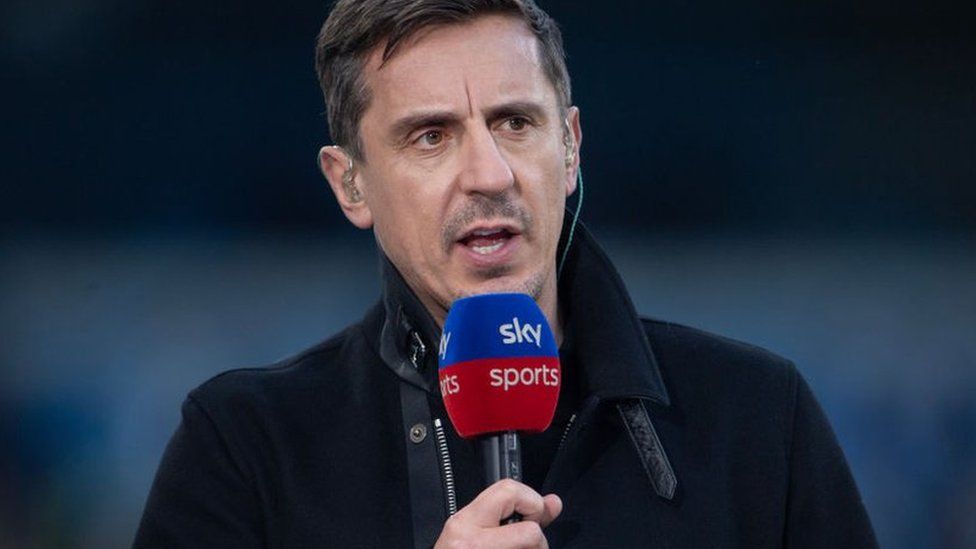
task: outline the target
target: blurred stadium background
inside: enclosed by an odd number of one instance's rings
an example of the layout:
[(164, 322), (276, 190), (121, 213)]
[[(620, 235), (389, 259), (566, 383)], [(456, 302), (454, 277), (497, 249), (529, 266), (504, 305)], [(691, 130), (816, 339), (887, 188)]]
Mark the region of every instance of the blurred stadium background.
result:
[[(976, 42), (972, 3), (937, 0), (906, 5), (870, 0), (862, 2), (684, 1), (592, 3), (566, 0), (541, 2), (563, 26), (577, 105), (582, 106), (587, 196), (582, 215), (618, 265), (642, 312), (759, 344), (795, 360), (814, 387), (843, 444), (883, 547), (976, 547), (976, 103)], [(327, 10), (326, 2), (199, 2), (50, 0), (5, 2), (0, 9), (3, 120), (0, 155), (0, 547), (124, 547), (130, 544), (152, 477), (187, 391), (221, 370), (272, 361), (311, 345), (359, 316), (377, 295), (377, 264), (372, 238), (347, 226), (316, 169), (315, 153), (328, 136), (312, 64), (312, 43)]]

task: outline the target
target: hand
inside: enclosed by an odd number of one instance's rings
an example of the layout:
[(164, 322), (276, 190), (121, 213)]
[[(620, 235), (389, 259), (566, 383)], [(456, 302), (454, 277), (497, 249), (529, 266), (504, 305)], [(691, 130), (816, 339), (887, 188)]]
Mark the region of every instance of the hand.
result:
[[(562, 509), (562, 502), (558, 496), (551, 494), (544, 497), (526, 485), (510, 479), (503, 479), (484, 490), (470, 503), (448, 519), (434, 549), (447, 549), (476, 547), (509, 548), (548, 548), (548, 543), (541, 530), (558, 516)], [(500, 521), (517, 512), (522, 516), (523, 521), (501, 526)]]

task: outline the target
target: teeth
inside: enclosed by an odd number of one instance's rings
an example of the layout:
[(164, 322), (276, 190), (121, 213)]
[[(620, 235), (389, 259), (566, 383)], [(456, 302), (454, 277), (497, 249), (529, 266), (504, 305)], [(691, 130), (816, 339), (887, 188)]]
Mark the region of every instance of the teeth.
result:
[(470, 249), (474, 250), (477, 254), (486, 255), (498, 250), (503, 246), (504, 242), (499, 242), (489, 246), (475, 246)]
[(489, 229), (485, 230), (476, 230), (471, 233), (472, 234), (476, 236), (486, 236), (494, 234), (501, 232), (501, 230), (492, 230)]

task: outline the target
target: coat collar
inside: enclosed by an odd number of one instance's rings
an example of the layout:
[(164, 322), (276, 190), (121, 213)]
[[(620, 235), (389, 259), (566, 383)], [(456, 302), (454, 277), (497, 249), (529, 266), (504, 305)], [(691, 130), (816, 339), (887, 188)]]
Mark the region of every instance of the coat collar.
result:
[(383, 284), (382, 304), (385, 314), (379, 341), (379, 352), (385, 363), (402, 379), (428, 392), (437, 391), (437, 366), (435, 350), (439, 341), (441, 331), (432, 317), (385, 254), (380, 250), (381, 273)]
[(559, 290), (560, 303), (566, 316), (573, 319), (569, 324), (573, 329), (578, 361), (582, 365), (586, 396), (596, 396), (602, 399), (633, 397), (648, 398), (663, 406), (669, 406), (669, 397), (643, 326), (620, 276), (604, 252), (581, 222), (576, 228), (575, 236), (560, 277)]
[[(580, 223), (577, 227), (560, 279), (558, 291), (564, 318), (573, 318), (568, 324), (582, 371), (584, 396), (594, 396), (600, 399), (614, 399), (630, 397), (647, 398), (663, 406), (669, 406), (669, 397), (641, 321), (618, 273), (587, 229)], [(437, 391), (437, 372), (436, 350), (440, 335), (440, 329), (389, 259), (381, 252), (381, 271), (383, 279), (383, 305), (385, 316), (379, 340), (379, 352), (385, 363), (402, 379), (429, 392)], [(561, 257), (568, 231), (568, 215), (557, 257)]]

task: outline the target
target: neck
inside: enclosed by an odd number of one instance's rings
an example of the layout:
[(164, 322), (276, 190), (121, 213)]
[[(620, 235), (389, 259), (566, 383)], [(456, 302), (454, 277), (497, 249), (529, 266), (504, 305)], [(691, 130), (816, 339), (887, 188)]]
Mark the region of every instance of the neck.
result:
[(563, 320), (559, 304), (557, 293), (557, 286), (554, 274), (544, 286), (539, 296), (535, 297), (535, 300), (546, 317), (556, 341), (557, 347), (562, 345), (563, 337)]

